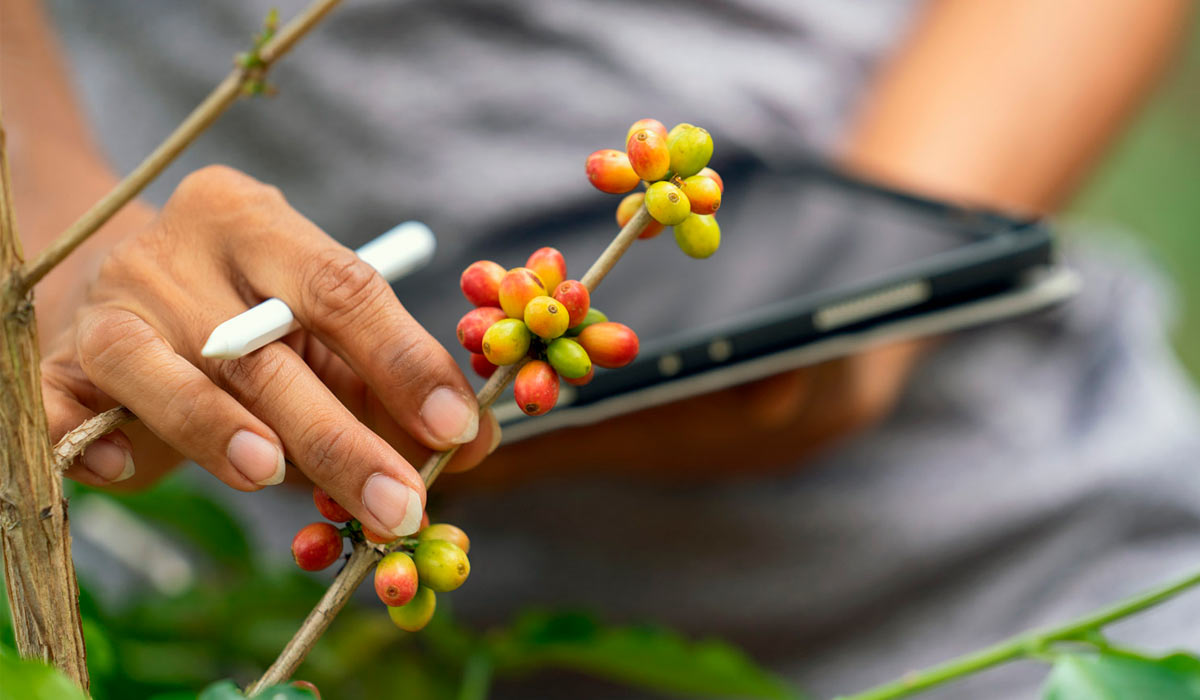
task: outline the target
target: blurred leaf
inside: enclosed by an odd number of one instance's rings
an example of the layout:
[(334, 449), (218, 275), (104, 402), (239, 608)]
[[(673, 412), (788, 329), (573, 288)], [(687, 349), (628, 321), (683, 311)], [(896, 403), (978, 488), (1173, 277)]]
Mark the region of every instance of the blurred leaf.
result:
[(120, 504), (138, 516), (167, 528), (187, 542), (220, 563), (247, 572), (252, 566), (251, 548), (237, 519), (225, 508), (177, 476), (162, 481), (150, 489), (134, 492), (115, 492), (84, 488), (78, 490), (80, 499), (105, 498)]
[(1043, 692), (1043, 700), (1119, 700), (1144, 698), (1158, 700), (1194, 700), (1200, 696), (1200, 659), (1186, 654), (1177, 654), (1155, 659), (1124, 653), (1081, 654), (1065, 654), (1056, 660)]
[(666, 693), (689, 697), (796, 698), (801, 695), (780, 679), (758, 666), (744, 654), (726, 643), (714, 640), (692, 642), (666, 629), (650, 626), (605, 627), (588, 615), (577, 613), (530, 613), (520, 617), (509, 631), (498, 633), (489, 639), (489, 648), (498, 672), (544, 668), (570, 669)]
[[(311, 700), (315, 697), (310, 691), (287, 685), (275, 685), (264, 689), (256, 697), (262, 700)], [(246, 697), (233, 681), (225, 680), (210, 685), (199, 695), (198, 700), (240, 700)]]
[(56, 669), (39, 661), (23, 660), (10, 653), (0, 653), (0, 700), (86, 700), (86, 696), (65, 676)]

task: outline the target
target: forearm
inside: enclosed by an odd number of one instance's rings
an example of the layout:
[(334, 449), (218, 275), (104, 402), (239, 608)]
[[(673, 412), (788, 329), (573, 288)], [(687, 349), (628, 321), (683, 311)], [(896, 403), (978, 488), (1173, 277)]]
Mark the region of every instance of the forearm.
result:
[(1052, 211), (1066, 200), (1165, 67), (1183, 35), (1190, 6), (1186, 0), (938, 0), (927, 7), (906, 44), (878, 78), (842, 151), (847, 166), (868, 176), (940, 197), (1028, 212)]
[[(94, 141), (71, 88), (65, 61), (43, 9), (36, 0), (6, 0), (0, 30), (0, 100), (13, 180), (16, 215), (27, 260), (32, 258), (82, 213), (109, 190), (117, 179)], [(101, 255), (130, 230), (145, 224), (153, 214), (149, 208), (135, 203), (125, 209), (37, 286), (40, 335), (44, 345), (68, 324)]]

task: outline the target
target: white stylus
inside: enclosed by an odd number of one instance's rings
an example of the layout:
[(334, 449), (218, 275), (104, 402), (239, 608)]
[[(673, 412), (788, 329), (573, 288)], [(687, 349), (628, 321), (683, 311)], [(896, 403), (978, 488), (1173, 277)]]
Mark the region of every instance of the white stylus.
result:
[[(209, 336), (201, 352), (206, 358), (233, 359), (241, 357), (284, 336), (300, 327), (286, 303), (277, 298), (271, 298), (218, 325)], [(436, 247), (436, 240), (431, 230), (424, 224), (416, 221), (409, 221), (399, 225), (359, 248), (355, 253), (391, 283), (427, 265), (432, 258)]]

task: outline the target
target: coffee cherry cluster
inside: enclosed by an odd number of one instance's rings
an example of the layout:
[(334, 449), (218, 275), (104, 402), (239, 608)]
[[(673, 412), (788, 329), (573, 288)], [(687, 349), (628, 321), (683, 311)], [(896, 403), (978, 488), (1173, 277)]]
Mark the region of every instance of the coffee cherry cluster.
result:
[(471, 354), (471, 365), (480, 376), (488, 379), (500, 365), (513, 365), (528, 357), (532, 359), (517, 372), (513, 386), (515, 401), (527, 415), (541, 415), (552, 409), (558, 399), (560, 379), (574, 385), (585, 385), (593, 379), (595, 367), (616, 368), (629, 364), (637, 355), (639, 344), (637, 335), (625, 325), (609, 321), (606, 315), (590, 306), (590, 292), (580, 281), (567, 279), (566, 262), (559, 250), (547, 246), (534, 252), (524, 266), (508, 270), (493, 261), (483, 260), (470, 264), (461, 275), (460, 283), (464, 296), (477, 307), (462, 317), (457, 326), (457, 338)]
[(345, 523), (341, 528), (327, 522), (314, 522), (300, 529), (292, 541), (292, 552), (297, 565), (308, 572), (325, 569), (341, 557), (344, 537), (363, 540), (387, 547), (387, 552), (375, 568), (374, 585), (377, 595), (388, 608), (390, 618), (397, 627), (409, 631), (419, 631), (431, 620), (436, 607), (436, 593), (453, 591), (464, 583), (471, 571), (467, 554), (470, 544), (468, 536), (456, 526), (444, 523), (430, 524), (427, 516), (423, 517), (420, 531), (413, 537), (399, 538), (374, 532), (363, 526), (319, 487), (314, 487), (313, 496), (315, 506), (322, 516), (335, 523)]
[(676, 243), (684, 253), (693, 258), (707, 258), (717, 251), (720, 243), (720, 230), (714, 215), (720, 206), (723, 193), (723, 181), (717, 173), (707, 166), (713, 151), (712, 137), (705, 129), (686, 123), (677, 124), (669, 132), (659, 120), (646, 118), (635, 122), (627, 132), (625, 152), (612, 149), (601, 149), (591, 154), (586, 161), (586, 173), (592, 184), (603, 192), (618, 194), (629, 192), (644, 180), (647, 191), (630, 194), (623, 199), (616, 211), (617, 224), (623, 227), (643, 205), (655, 221), (639, 237), (648, 239), (657, 236), (665, 226), (673, 226)]

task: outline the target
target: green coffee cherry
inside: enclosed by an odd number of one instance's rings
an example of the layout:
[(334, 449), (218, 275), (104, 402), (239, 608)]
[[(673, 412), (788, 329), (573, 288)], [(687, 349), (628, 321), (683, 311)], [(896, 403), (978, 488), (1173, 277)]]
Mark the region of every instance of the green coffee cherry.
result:
[(713, 142), (711, 136), (705, 129), (688, 125), (679, 125), (668, 135), (668, 145), (670, 156), (670, 166), (675, 175), (684, 178), (689, 177), (696, 174), (708, 164), (713, 152)]
[(679, 187), (669, 181), (660, 181), (652, 184), (647, 190), (644, 204), (651, 216), (660, 223), (667, 226), (673, 226), (681, 222), (689, 216), (691, 212), (690, 204), (686, 196)]
[(495, 365), (511, 365), (522, 359), (528, 351), (532, 338), (530, 331), (522, 319), (508, 318), (493, 323), (483, 335), (482, 346), (483, 354), (489, 362)]
[(433, 590), (423, 585), (418, 588), (416, 595), (403, 606), (388, 607), (389, 616), (396, 626), (406, 631), (415, 632), (425, 627), (433, 617), (436, 607), (436, 596)]
[(416, 565), (420, 583), (436, 592), (446, 592), (455, 590), (463, 584), (469, 575), (470, 564), (466, 554), (461, 548), (449, 541), (434, 539), (430, 539), (419, 543), (414, 553), (414, 560)]
[(708, 215), (692, 214), (679, 224), (674, 227), (674, 234), (676, 242), (681, 250), (687, 255), (693, 258), (704, 259), (715, 253), (720, 244), (720, 228), (714, 216)]
[(582, 322), (569, 328), (566, 335), (570, 337), (578, 336), (586, 327), (595, 323), (606, 322), (609, 320), (606, 314), (592, 306), (587, 312)]
[(577, 341), (569, 338), (558, 338), (551, 342), (546, 349), (547, 358), (552, 367), (564, 378), (573, 379), (578, 379), (586, 376), (591, 369), (592, 363), (587, 353)]

